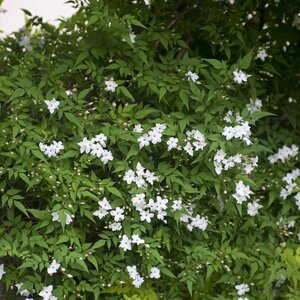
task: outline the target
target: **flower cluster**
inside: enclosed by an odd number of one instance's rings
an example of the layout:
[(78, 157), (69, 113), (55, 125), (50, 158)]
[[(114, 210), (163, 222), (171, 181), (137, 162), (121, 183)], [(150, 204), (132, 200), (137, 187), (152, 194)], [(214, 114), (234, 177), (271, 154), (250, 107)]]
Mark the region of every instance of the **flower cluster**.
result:
[(132, 282), (135, 287), (138, 288), (141, 286), (144, 281), (144, 278), (138, 274), (137, 268), (134, 264), (133, 266), (127, 266), (127, 273), (128, 271), (130, 278), (134, 281)]
[(208, 220), (206, 217), (202, 217), (198, 214), (194, 217), (192, 217), (192, 214), (188, 211), (189, 214), (182, 214), (180, 217), (180, 221), (188, 224), (186, 225), (188, 230), (191, 231), (195, 228), (197, 228), (203, 231), (205, 231), (208, 225)]
[[(249, 145), (253, 143), (250, 141), (251, 131), (250, 127), (248, 122), (243, 120), (243, 118), (238, 114), (237, 113), (235, 122), (238, 123), (234, 126), (225, 126), (223, 130), (222, 135), (225, 136), (226, 140), (230, 140), (234, 138), (240, 139), (246, 143), (246, 145)], [(232, 113), (230, 110), (226, 115), (224, 119), (226, 121), (232, 123), (231, 119)]]
[(60, 264), (54, 259), (50, 265), (47, 269), (47, 271), (50, 276), (56, 273), (60, 266)]
[(137, 163), (136, 170), (137, 171), (134, 171), (130, 169), (126, 171), (124, 176), (123, 179), (125, 181), (129, 184), (135, 183), (139, 188), (148, 186), (147, 185), (147, 183), (153, 185), (154, 181), (156, 181), (159, 179), (158, 178), (154, 173), (149, 171), (150, 170), (145, 170), (145, 168), (139, 163)]
[(262, 107), (262, 100), (258, 99), (254, 100), (250, 98), (250, 103), (249, 103), (246, 105), (247, 109), (251, 114), (255, 112), (261, 111)]
[(221, 174), (222, 170), (227, 170), (234, 167), (238, 165), (242, 166), (243, 170), (246, 174), (250, 174), (254, 169), (254, 168), (258, 166), (258, 157), (250, 158), (246, 156), (242, 156), (241, 154), (237, 154), (233, 156), (230, 156), (226, 157), (227, 155), (224, 150), (220, 149), (216, 153), (213, 160), (215, 168), (216, 173), (219, 175)]
[(58, 108), (60, 104), (60, 102), (53, 98), (52, 100), (45, 100), (45, 102), (49, 111), (50, 111), (50, 114), (53, 114), (56, 109), (58, 109)]
[(145, 243), (144, 239), (141, 239), (138, 234), (133, 234), (130, 240), (126, 235), (123, 235), (121, 240), (120, 245), (119, 247), (123, 249), (124, 251), (131, 250), (132, 250), (132, 245), (134, 244), (138, 245), (143, 244)]
[(277, 153), (274, 154), (269, 156), (268, 159), (269, 160), (271, 164), (273, 164), (280, 160), (284, 163), (285, 162), (298, 155), (299, 151), (299, 148), (295, 145), (294, 144), (290, 147), (289, 147), (285, 145), (281, 148), (278, 149)]
[[(287, 183), (285, 187), (281, 189), (280, 193), (280, 197), (281, 197), (285, 200), (288, 196), (292, 194), (293, 191), (296, 187), (297, 186), (295, 182), (294, 182), (300, 175), (300, 169), (296, 168), (298, 169), (294, 169), (292, 172), (285, 174), (287, 175), (283, 177), (283, 181), (284, 181)], [(296, 200), (297, 202), (297, 199)]]
[(207, 144), (205, 138), (205, 136), (198, 130), (194, 129), (190, 131), (187, 131), (186, 133), (186, 137), (185, 142), (186, 140), (186, 144), (183, 148), (188, 155), (193, 156), (195, 151), (203, 150), (203, 149)]
[(140, 214), (140, 220), (143, 221), (150, 223), (155, 214), (156, 214), (157, 219), (164, 220), (164, 219), (167, 215), (166, 209), (167, 210), (168, 199), (157, 196), (155, 202), (153, 199), (149, 199), (148, 203), (146, 203), (145, 196), (145, 194), (141, 193), (140, 194), (136, 194), (131, 200), (132, 204)]
[(111, 152), (111, 151), (105, 149), (106, 145), (107, 137), (102, 133), (100, 133), (90, 140), (89, 141), (86, 137), (80, 142), (78, 144), (80, 147), (80, 153), (85, 153), (97, 156), (104, 164), (107, 164), (108, 162), (113, 160), (113, 156)]
[(163, 131), (167, 128), (166, 124), (162, 124), (158, 123), (153, 127), (152, 127), (148, 133), (145, 133), (138, 138), (139, 145), (140, 149), (141, 149), (146, 146), (149, 146), (151, 142), (154, 145), (162, 141), (162, 135)]
[(58, 153), (65, 148), (61, 141), (55, 142), (57, 141), (53, 141), (53, 143), (48, 146), (48, 145), (41, 143), (39, 143), (39, 147), (41, 151), (49, 157), (57, 157)]
[[(144, 278), (141, 276), (139, 274), (135, 265), (131, 266), (128, 266), (126, 267), (127, 271), (128, 272), (130, 277), (133, 281), (133, 285), (137, 288), (139, 288), (142, 284), (144, 282)], [(155, 279), (159, 279), (160, 277), (160, 270), (156, 267), (152, 267), (150, 271), (149, 278)]]
[(248, 78), (249, 77), (252, 75), (249, 75), (242, 71), (238, 69), (236, 69), (233, 73), (234, 76), (233, 79), (236, 83), (241, 84), (247, 82)]
[(197, 82), (198, 78), (199, 80), (199, 75), (190, 71), (189, 71), (184, 75), (188, 77), (188, 80), (190, 80), (194, 82)]
[(245, 201), (250, 198), (250, 195), (254, 193), (251, 191), (249, 186), (244, 184), (243, 181), (240, 180), (240, 181), (236, 183), (236, 191), (233, 195), (233, 196), (236, 200), (238, 204), (242, 204)]

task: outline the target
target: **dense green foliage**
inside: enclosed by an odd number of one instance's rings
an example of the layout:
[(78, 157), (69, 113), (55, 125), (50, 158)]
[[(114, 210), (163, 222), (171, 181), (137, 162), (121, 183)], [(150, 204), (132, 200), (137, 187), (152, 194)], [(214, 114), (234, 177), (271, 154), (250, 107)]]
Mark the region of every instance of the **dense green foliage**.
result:
[[(220, 1), (204, 0), (170, 1), (92, 0), (84, 2), (69, 1), (78, 7), (78, 13), (55, 28), (26, 11), (28, 19), (26, 27), (0, 42), (0, 278), (9, 295), (16, 284), (24, 283), (18, 293), (29, 292), (28, 299), (146, 299), (150, 300), (161, 299), (299, 299), (300, 263), (299, 241), (300, 179), (298, 146), (300, 142), (300, 51), (300, 2), (287, 0), (256, 1), (252, 0)], [(61, 140), (54, 152), (46, 146)], [(250, 291), (241, 292), (241, 284), (247, 284)], [(53, 285), (48, 296), (40, 292)], [(128, 272), (128, 266), (136, 266), (137, 272)], [(143, 279), (140, 286), (133, 279)]]

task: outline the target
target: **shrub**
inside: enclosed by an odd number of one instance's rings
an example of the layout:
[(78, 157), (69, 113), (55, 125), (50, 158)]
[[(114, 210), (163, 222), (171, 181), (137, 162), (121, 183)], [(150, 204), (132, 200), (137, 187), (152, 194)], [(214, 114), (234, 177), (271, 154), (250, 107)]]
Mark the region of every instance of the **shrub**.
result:
[(29, 13), (26, 27), (0, 42), (0, 57), (2, 64), (0, 80), (1, 121), (0, 126), (1, 197), (0, 218), (0, 278), (9, 292), (11, 286), (26, 298), (53, 299), (260, 299), (262, 294), (265, 299), (299, 299), (299, 213), (300, 205), (298, 157), (299, 123), (299, 5), (292, 1), (214, 1), (92, 1), (68, 1), (78, 7), (78, 13), (55, 28)]

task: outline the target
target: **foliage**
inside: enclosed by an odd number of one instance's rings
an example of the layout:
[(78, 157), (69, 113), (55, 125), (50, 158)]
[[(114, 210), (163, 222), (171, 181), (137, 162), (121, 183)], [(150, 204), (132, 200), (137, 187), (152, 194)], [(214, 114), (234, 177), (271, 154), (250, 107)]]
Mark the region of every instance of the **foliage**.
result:
[[(259, 299), (299, 299), (299, 243), (300, 175), (298, 157), (300, 119), (299, 100), (299, 21), (300, 5), (295, 1), (211, 1), (144, 1), (90, 0), (86, 1), (67, 1), (78, 7), (78, 13), (55, 28), (24, 10), (28, 18), (26, 28), (0, 41), (1, 72), (0, 77), (0, 192), (0, 268), (0, 277), (7, 290), (22, 282), (19, 294), (27, 290), (34, 299), (174, 299)], [(247, 284), (250, 291), (240, 298), (239, 284)], [(53, 297), (40, 292), (53, 285)], [(145, 197), (145, 204), (137, 204), (136, 197)], [(137, 272), (127, 272), (131, 266), (136, 266)], [(54, 140), (63, 143), (52, 147)], [(135, 279), (143, 281), (139, 288)], [(159, 276), (153, 268), (159, 268)], [(44, 102), (53, 99), (59, 102)]]

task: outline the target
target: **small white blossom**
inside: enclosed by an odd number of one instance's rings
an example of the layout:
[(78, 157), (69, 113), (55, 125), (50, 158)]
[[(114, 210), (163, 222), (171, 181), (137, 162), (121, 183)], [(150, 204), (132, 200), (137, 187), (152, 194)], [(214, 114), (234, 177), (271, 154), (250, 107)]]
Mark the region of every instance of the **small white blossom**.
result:
[(236, 83), (241, 84), (247, 82), (249, 76), (250, 78), (250, 75), (248, 75), (242, 71), (238, 69), (236, 69), (233, 73), (234, 76), (233, 79)]
[(268, 55), (265, 48), (260, 47), (258, 50), (256, 57), (256, 59), (262, 59), (260, 60), (265, 61), (265, 59), (266, 59)]
[(259, 111), (261, 111), (262, 107), (262, 100), (261, 100), (257, 98), (256, 100), (250, 99), (250, 103), (246, 106), (248, 111), (252, 114), (253, 113)]
[(199, 80), (199, 75), (190, 71), (189, 71), (184, 75), (188, 77), (188, 80), (190, 80), (194, 82), (197, 82), (198, 78)]
[(105, 86), (106, 84), (105, 91), (115, 92), (115, 91), (118, 86), (118, 84), (113, 80), (107, 80), (109, 81), (105, 81)]
[(54, 275), (52, 274), (56, 273), (60, 266), (60, 264), (54, 259), (50, 265), (47, 269), (47, 271), (49, 275)]
[(151, 278), (158, 279), (160, 278), (160, 270), (156, 267), (152, 267), (150, 271), (149, 277)]
[(57, 300), (57, 297), (56, 297), (52, 295), (53, 287), (54, 286), (50, 285), (43, 288), (43, 289), (38, 295), (42, 297), (43, 299), (44, 300)]
[(236, 182), (236, 193), (232, 195), (236, 200), (238, 204), (242, 204), (242, 202), (246, 201), (246, 200), (251, 197), (249, 196), (254, 193), (251, 191), (249, 186), (244, 184), (243, 181), (240, 180), (237, 184)]
[(4, 269), (4, 264), (0, 264), (0, 281), (5, 273), (6, 275), (6, 271)]
[(248, 292), (250, 291), (250, 289), (248, 285), (249, 284), (239, 284), (241, 285), (236, 285), (235, 287), (237, 291), (237, 293), (239, 296), (243, 295)]
[(126, 235), (123, 235), (122, 238), (121, 242), (119, 247), (123, 249), (124, 251), (131, 250), (132, 250), (131, 242), (131, 238), (130, 240)]
[(48, 110), (49, 110), (52, 115), (57, 108), (58, 110), (58, 108), (60, 104), (60, 102), (53, 98), (52, 100), (45, 100), (46, 106), (47, 104)]
[(252, 203), (248, 203), (247, 206), (247, 214), (251, 216), (254, 216), (258, 214), (258, 211), (262, 206), (256, 201)]

